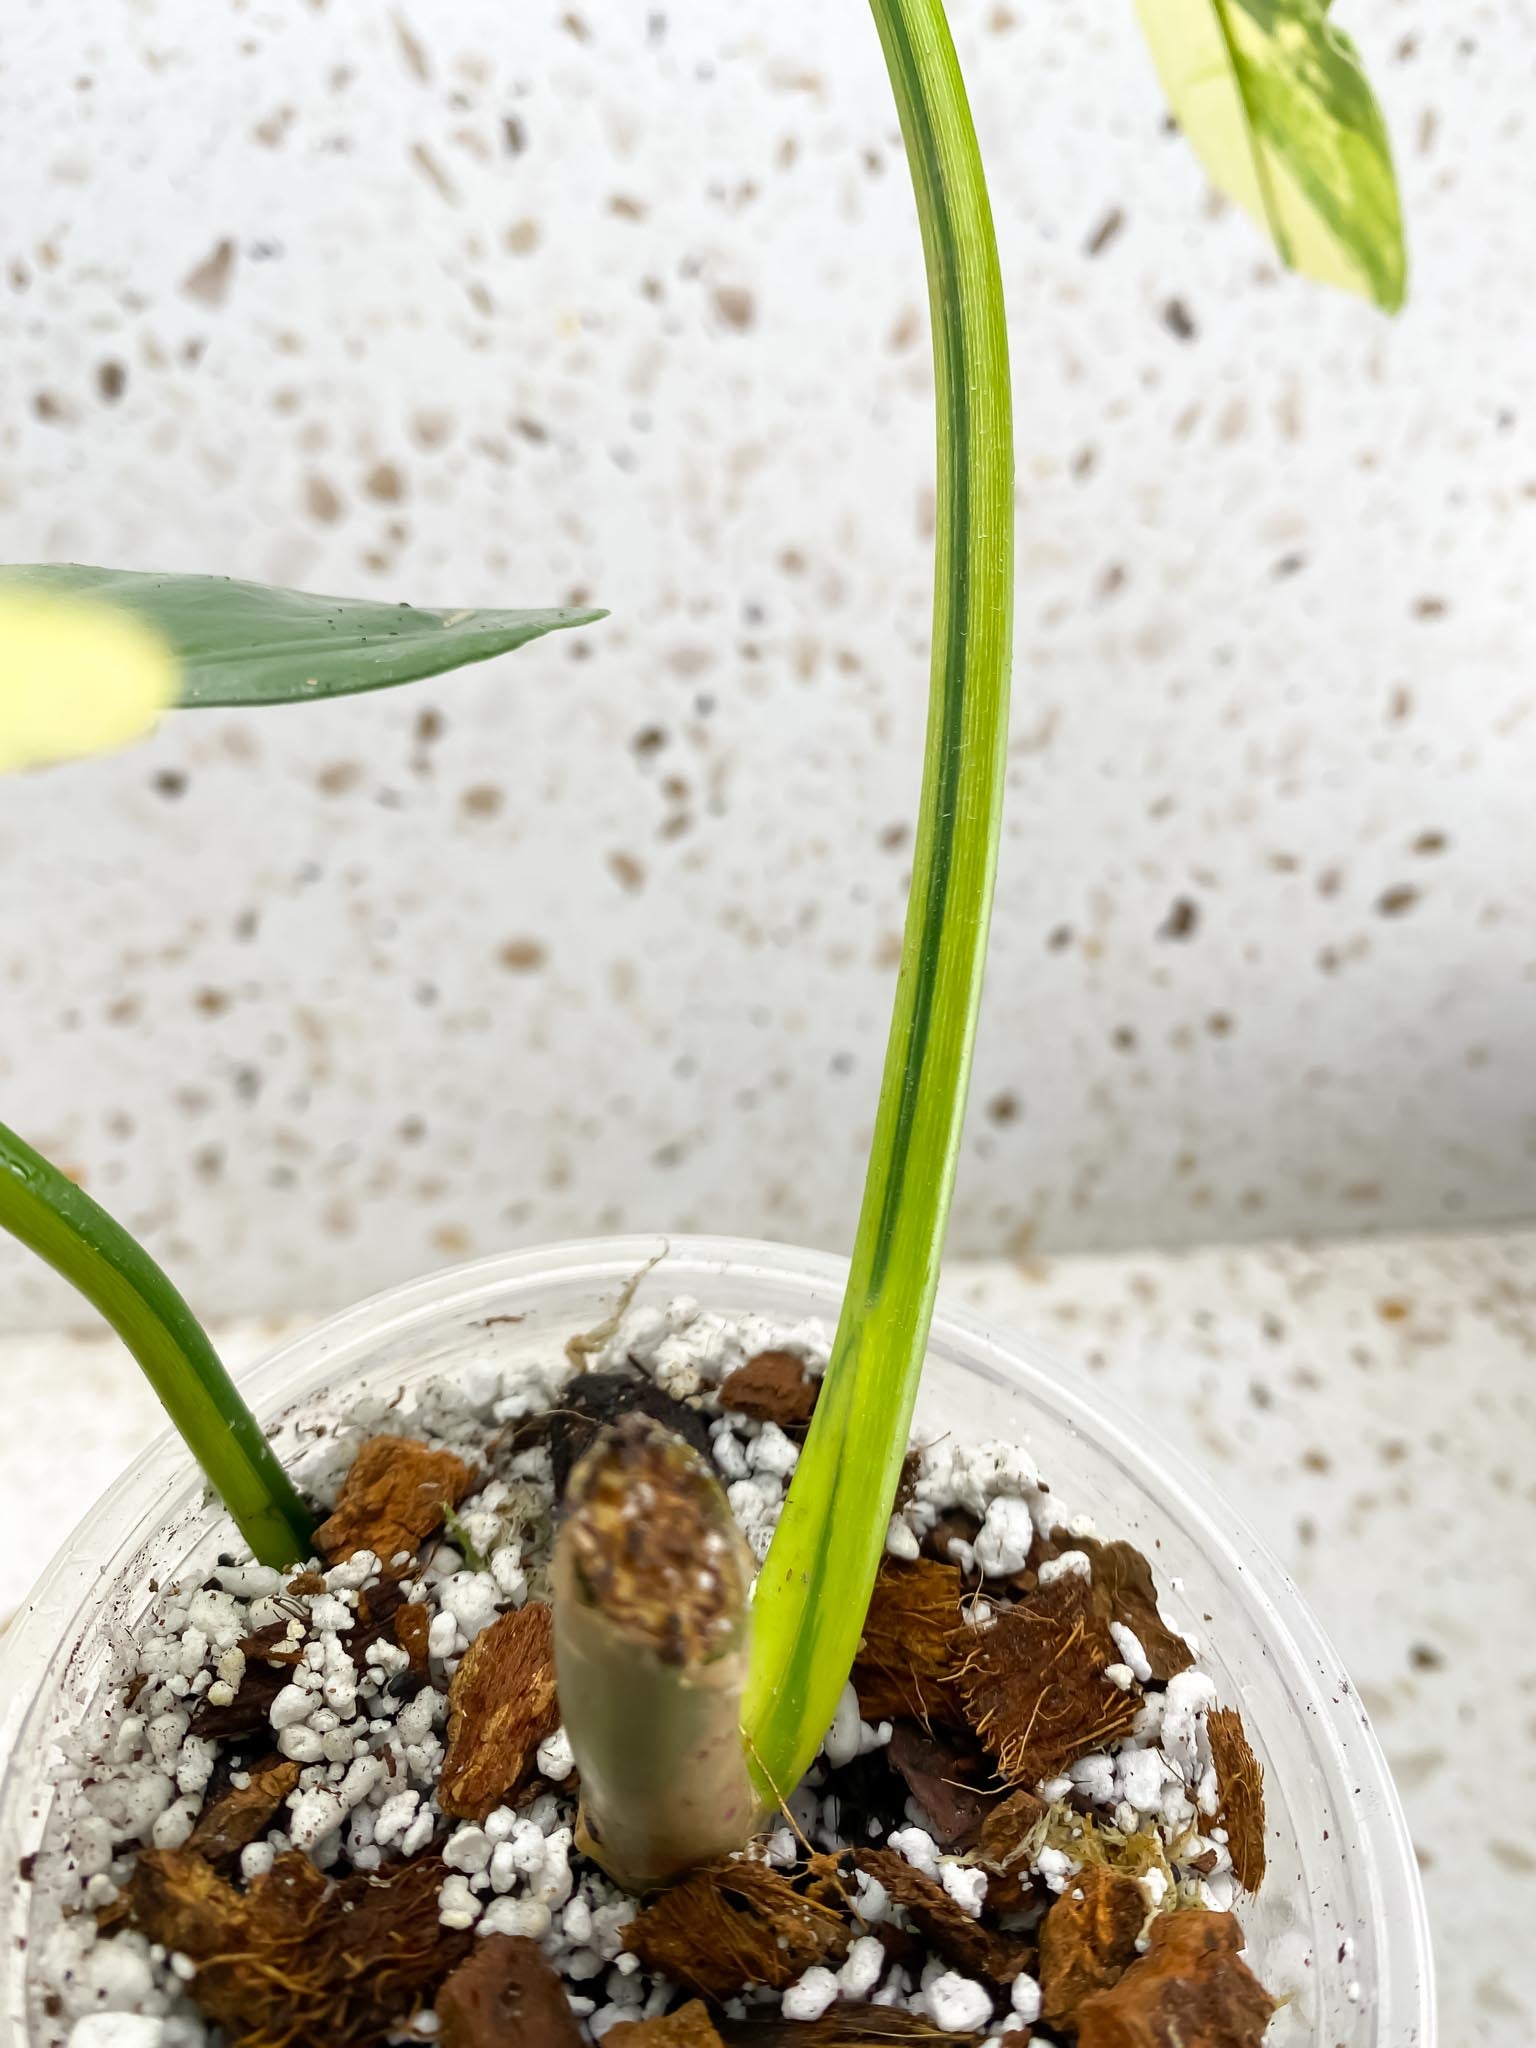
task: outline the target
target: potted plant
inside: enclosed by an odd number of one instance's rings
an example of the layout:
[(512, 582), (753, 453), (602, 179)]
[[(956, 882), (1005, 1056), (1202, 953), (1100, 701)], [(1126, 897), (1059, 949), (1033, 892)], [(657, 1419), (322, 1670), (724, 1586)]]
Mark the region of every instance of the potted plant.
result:
[[(848, 1272), (758, 1247), (596, 1247), (489, 1263), (365, 1305), (268, 1364), (254, 1415), (170, 1283), (115, 1223), (11, 1132), (0, 1128), (0, 1220), (77, 1283), (133, 1349), (239, 1532), (174, 1488), (164, 1449), (120, 1487), (90, 1543), (108, 1598), (75, 1608), (81, 1560), (64, 1560), (17, 1636), (4, 1825), (25, 1949), (7, 2016), (32, 2041), (176, 2043), (213, 2026), (252, 2048), (299, 2040), (491, 2042), (516, 2027), (574, 2040), (576, 2014), (635, 2048), (727, 2042), (794, 2021), (850, 2043), (926, 2032), (1245, 2048), (1261, 2039), (1401, 2041), (1424, 2022), (1427, 1973), (1412, 1870), (1380, 1761), (1354, 1711), (1331, 1713), (1313, 1665), (1337, 1669), (1296, 1600), (1246, 1538), (1221, 1538), (1198, 1485), (961, 1324), (929, 1333), (981, 985), (1006, 744), (1012, 564), (1011, 412), (1000, 278), (980, 159), (940, 0), (874, 0), (915, 184), (930, 282), (940, 436), (931, 716), (906, 939), (863, 1209)], [(0, 653), (9, 656), (6, 758), (26, 765), (127, 736), (168, 704), (288, 701), (413, 679), (601, 614), (427, 614), (191, 579), (32, 568), (0, 579)], [(1398, 303), (1403, 273), (1390, 161), (1369, 88), (1317, 0), (1198, 0), (1146, 16), (1172, 102), (1221, 183), (1268, 221), (1285, 260)], [(1202, 1622), (1200, 1652), (1163, 1618), (1150, 1564), (1125, 1535), (1143, 1521), (1170, 1585), (1187, 1578)], [(925, 1356), (943, 1412), (910, 1437)], [(51, 1802), (36, 1766), (73, 1720)]]

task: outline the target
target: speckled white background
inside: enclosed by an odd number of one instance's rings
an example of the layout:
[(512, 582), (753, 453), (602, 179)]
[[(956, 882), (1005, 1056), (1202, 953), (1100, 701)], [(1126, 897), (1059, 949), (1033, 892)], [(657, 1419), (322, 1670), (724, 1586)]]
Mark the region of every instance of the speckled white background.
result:
[[(598, 1229), (693, 1226), (846, 1244), (878, 1079), (922, 726), (932, 423), (916, 226), (875, 41), (859, 0), (637, 7), (228, 0), (6, 0), (0, 62), (0, 555), (202, 569), (435, 603), (603, 601), (615, 618), (450, 683), (340, 707), (182, 719), (134, 755), (0, 789), (0, 1103), (147, 1237), (209, 1314), (316, 1306), (474, 1251)], [(1536, 615), (1533, 18), (1521, 1), (1352, 0), (1398, 141), (1414, 252), (1414, 305), (1400, 325), (1277, 277), (1247, 224), (1216, 209), (1162, 110), (1129, 10), (954, 0), (998, 208), (1019, 398), (1020, 591), (1013, 783), (991, 983), (954, 1242), (972, 1252), (1504, 1219), (1536, 1207)], [(6, 1256), (0, 1319), (47, 1322), (61, 1299)]]

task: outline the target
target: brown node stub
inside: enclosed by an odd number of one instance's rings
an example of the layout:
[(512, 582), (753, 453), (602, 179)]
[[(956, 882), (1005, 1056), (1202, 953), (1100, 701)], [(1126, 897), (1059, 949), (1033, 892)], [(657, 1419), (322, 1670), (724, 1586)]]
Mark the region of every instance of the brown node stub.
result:
[(600, 1433), (571, 1475), (563, 1534), (583, 1598), (624, 1634), (652, 1651), (665, 1664), (706, 1663), (734, 1640), (750, 1584), (750, 1560), (738, 1536), (722, 1488), (690, 1447), (648, 1417), (634, 1412)]

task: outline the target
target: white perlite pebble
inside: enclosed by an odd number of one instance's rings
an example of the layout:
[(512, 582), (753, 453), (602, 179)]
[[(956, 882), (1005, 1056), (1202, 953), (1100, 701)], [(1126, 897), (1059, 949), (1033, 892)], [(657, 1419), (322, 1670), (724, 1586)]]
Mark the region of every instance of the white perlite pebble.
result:
[(466, 1644), (471, 1641), (496, 1618), (502, 1595), (493, 1576), (488, 1572), (458, 1572), (438, 1590), (442, 1609), (452, 1615)]
[(292, 1795), (289, 1802), (290, 1810), (289, 1834), (295, 1848), (308, 1851), (339, 1827), (345, 1816), (345, 1806), (335, 1792), (321, 1786)]
[(1160, 1736), (1162, 1749), (1181, 1772), (1187, 1783), (1198, 1784), (1208, 1758), (1202, 1747), (1206, 1744), (1205, 1716), (1217, 1700), (1213, 1680), (1199, 1671), (1187, 1670), (1172, 1677), (1166, 1687)]
[(318, 1705), (316, 1695), (297, 1683), (288, 1683), (276, 1694), (269, 1711), (269, 1721), (274, 1730), (280, 1731), (309, 1720)]
[(1145, 1750), (1124, 1751), (1118, 1759), (1117, 1771), (1123, 1799), (1141, 1815), (1156, 1812), (1160, 1806), (1163, 1788), (1169, 1774), (1167, 1765), (1159, 1750)]
[(987, 1889), (987, 1874), (979, 1868), (948, 1862), (940, 1866), (939, 1875), (945, 1891), (954, 1902), (970, 1917), (979, 1919)]
[(782, 2014), (785, 2019), (797, 2021), (812, 2021), (820, 2019), (837, 1998), (839, 1987), (838, 1978), (831, 1970), (821, 1966), (812, 1966), (793, 1984), (786, 1988), (782, 1995)]
[(861, 1727), (858, 1696), (851, 1682), (843, 1688), (831, 1726), (824, 1741), (823, 1748), (828, 1763), (835, 1769), (850, 1763), (861, 1751)]
[(902, 1517), (896, 1516), (891, 1519), (886, 1537), (886, 1552), (893, 1557), (905, 1561), (916, 1561), (920, 1555), (920, 1544), (917, 1536)]
[(282, 1573), (272, 1568), (254, 1564), (245, 1566), (216, 1568), (214, 1575), (225, 1592), (246, 1599), (270, 1598), (281, 1592), (283, 1585)]
[(481, 1913), (480, 1902), (474, 1897), (467, 1878), (461, 1874), (453, 1874), (445, 1880), (438, 1894), (439, 1918), (441, 1925), (460, 1932), (474, 1926)]
[(885, 1965), (885, 1949), (877, 1937), (868, 1934), (859, 1936), (851, 1943), (847, 1957), (838, 1973), (838, 1983), (843, 1994), (852, 1999), (865, 1999), (878, 1982)]
[(1129, 1666), (1135, 1678), (1145, 1685), (1151, 1678), (1151, 1668), (1142, 1644), (1134, 1632), (1122, 1623), (1112, 1621), (1109, 1625), (1111, 1636), (1125, 1664)]
[(548, 1905), (537, 1899), (497, 1898), (488, 1905), (481, 1916), (476, 1931), (479, 1936), (498, 1933), (538, 1940), (550, 1932), (553, 1917)]
[(1021, 1972), (1014, 1980), (1011, 1987), (1010, 2000), (1013, 2012), (1025, 2024), (1031, 2025), (1039, 2018), (1041, 2003), (1041, 1991), (1038, 1981), (1026, 1972)]
[[(989, 1577), (1005, 1577), (1022, 1570), (1027, 1562), (1034, 1538), (1033, 1520), (1026, 1502), (1010, 1496), (1000, 1496), (989, 1503), (984, 1521), (973, 1546), (976, 1565)], [(1040, 1579), (1045, 1582), (1043, 1567)]]
[(287, 1759), (305, 1765), (319, 1762), (325, 1755), (325, 1741), (318, 1732), (304, 1723), (298, 1723), (282, 1730), (278, 1738), (277, 1749)]
[(937, 1878), (939, 1873), (939, 1858), (937, 1848), (931, 1836), (924, 1829), (915, 1826), (891, 1832), (888, 1845), (895, 1849), (915, 1868), (930, 1878)]
[(536, 1755), (537, 1765), (541, 1774), (553, 1783), (562, 1783), (571, 1776), (576, 1764), (569, 1739), (564, 1728), (560, 1727), (538, 1747)]
[(1060, 1553), (1057, 1557), (1044, 1561), (1039, 1568), (1039, 1584), (1044, 1587), (1070, 1575), (1091, 1580), (1092, 1572), (1091, 1562), (1086, 1553), (1070, 1549)]
[(991, 2021), (993, 2009), (991, 1998), (982, 1985), (953, 1972), (945, 1971), (934, 1977), (922, 1992), (922, 2002), (935, 2024), (946, 2032), (980, 2031)]
[(69, 2048), (161, 2048), (166, 2036), (166, 2024), (161, 2018), (121, 2012), (91, 2014), (76, 2022), (69, 2036)]
[(1076, 1789), (1096, 1805), (1111, 1805), (1115, 1798), (1115, 1761), (1104, 1753), (1094, 1753), (1080, 1759), (1069, 1767), (1069, 1775)]
[(459, 1827), (449, 1838), (442, 1851), (443, 1861), (452, 1869), (468, 1875), (475, 1875), (486, 1870), (491, 1860), (491, 1845), (484, 1830), (475, 1824)]
[(747, 1450), (747, 1461), (753, 1471), (784, 1479), (794, 1471), (799, 1455), (798, 1446), (772, 1421), (766, 1422)]

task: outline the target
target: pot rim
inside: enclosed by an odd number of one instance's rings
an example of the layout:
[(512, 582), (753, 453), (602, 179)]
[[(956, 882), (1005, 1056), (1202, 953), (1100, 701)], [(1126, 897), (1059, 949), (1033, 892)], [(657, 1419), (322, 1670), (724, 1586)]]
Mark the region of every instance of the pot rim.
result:
[[(1404, 1814), (1383, 1753), (1334, 1646), (1288, 1573), (1202, 1471), (1109, 1392), (1083, 1386), (1082, 1375), (1025, 1332), (1014, 1346), (989, 1317), (947, 1302), (941, 1281), (932, 1334), (962, 1337), (982, 1372), (1054, 1410), (1059, 1419), (1128, 1466), (1158, 1507), (1173, 1506), (1206, 1552), (1238, 1579), (1270, 1650), (1292, 1673), (1296, 1706), (1326, 1745), (1340, 1783), (1354, 1787), (1352, 1812), (1370, 1839), (1369, 1863), (1379, 1922), (1397, 1953), (1413, 1960), (1415, 1995), (1398, 2004), (1407, 1986), (1394, 1982), (1392, 2048), (1428, 2048), (1434, 2039), (1434, 1963), (1422, 1885)], [(235, 1376), (254, 1407), (285, 1411), (297, 1376), (325, 1366), (360, 1369), (385, 1332), (396, 1342), (418, 1325), (462, 1314), (518, 1285), (588, 1282), (599, 1293), (616, 1289), (656, 1256), (663, 1288), (673, 1265), (740, 1278), (748, 1305), (754, 1275), (803, 1284), (820, 1299), (812, 1311), (833, 1320), (850, 1270), (847, 1258), (779, 1243), (681, 1233), (576, 1239), (487, 1257), (436, 1271), (366, 1297), (275, 1348)], [(82, 1517), (0, 1639), (0, 1811), (7, 1805), (6, 1784), (22, 1754), (18, 1744), (42, 1701), (63, 1617), (78, 1617), (94, 1582), (109, 1583), (93, 1532), (104, 1524), (122, 1539), (117, 1555), (153, 1534), (169, 1466), (187, 1456), (169, 1427), (150, 1443)], [(672, 1293), (687, 1292), (687, 1273), (677, 1273)]]

